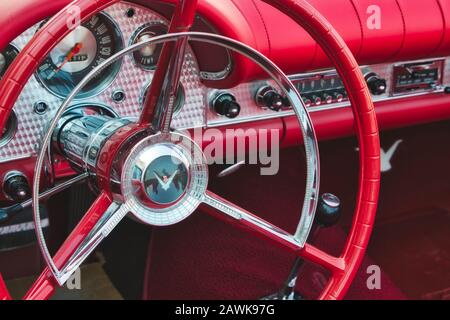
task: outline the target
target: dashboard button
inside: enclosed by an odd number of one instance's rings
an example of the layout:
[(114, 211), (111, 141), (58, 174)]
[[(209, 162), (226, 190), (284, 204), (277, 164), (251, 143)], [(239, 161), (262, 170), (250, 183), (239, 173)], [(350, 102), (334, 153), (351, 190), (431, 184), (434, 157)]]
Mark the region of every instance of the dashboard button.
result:
[(333, 102), (333, 98), (330, 94), (326, 93), (324, 93), (323, 96), (323, 101), (327, 104), (331, 104)]

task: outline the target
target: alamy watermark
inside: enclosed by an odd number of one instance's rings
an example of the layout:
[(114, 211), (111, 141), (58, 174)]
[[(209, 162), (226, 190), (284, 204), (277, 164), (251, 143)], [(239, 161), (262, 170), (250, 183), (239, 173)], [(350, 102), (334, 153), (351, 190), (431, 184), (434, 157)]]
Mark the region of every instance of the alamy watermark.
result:
[[(196, 128), (195, 130), (183, 132), (183, 135), (196, 142), (203, 154), (208, 165), (233, 165), (239, 163), (244, 163), (250, 165), (260, 165), (260, 175), (277, 175), (280, 165), (280, 143), (281, 135), (280, 130), (274, 129), (255, 129), (251, 128), (245, 129), (227, 129), (207, 128), (209, 129)], [(201, 155), (194, 157), (196, 160), (203, 159)], [(192, 146), (192, 153), (196, 152), (195, 148)]]
[(367, 267), (366, 273), (369, 275), (366, 281), (367, 288), (370, 290), (381, 290), (381, 268), (377, 265), (371, 265)]
[(73, 274), (71, 276), (66, 282), (66, 288), (69, 290), (80, 290), (82, 289), (81, 284), (81, 269), (79, 268), (77, 268)]
[(382, 26), (381, 21), (381, 8), (377, 5), (370, 5), (367, 9), (366, 13), (369, 15), (367, 19), (366, 25), (369, 30), (380, 30)]

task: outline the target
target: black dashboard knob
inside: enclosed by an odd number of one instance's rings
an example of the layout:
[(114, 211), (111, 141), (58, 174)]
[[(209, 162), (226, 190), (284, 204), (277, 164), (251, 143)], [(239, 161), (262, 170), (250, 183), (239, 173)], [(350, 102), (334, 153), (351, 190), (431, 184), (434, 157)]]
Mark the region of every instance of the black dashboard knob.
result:
[(3, 184), (3, 190), (6, 196), (11, 200), (18, 202), (23, 201), (29, 199), (31, 194), (31, 190), (27, 180), (24, 175), (18, 172), (13, 172), (5, 175), (5, 180)]
[(230, 93), (226, 92), (220, 92), (215, 98), (212, 103), (212, 108), (217, 114), (225, 116), (229, 118), (236, 118), (240, 114), (241, 108), (234, 95)]
[(257, 91), (256, 98), (256, 102), (259, 106), (264, 108), (268, 108), (274, 111), (278, 111), (282, 109), (282, 107), (286, 104), (283, 97), (272, 87), (270, 86), (265, 86), (261, 88)]
[(373, 95), (380, 95), (385, 93), (387, 89), (387, 84), (386, 80), (380, 77), (375, 73), (371, 72), (365, 76), (366, 81), (370, 91)]

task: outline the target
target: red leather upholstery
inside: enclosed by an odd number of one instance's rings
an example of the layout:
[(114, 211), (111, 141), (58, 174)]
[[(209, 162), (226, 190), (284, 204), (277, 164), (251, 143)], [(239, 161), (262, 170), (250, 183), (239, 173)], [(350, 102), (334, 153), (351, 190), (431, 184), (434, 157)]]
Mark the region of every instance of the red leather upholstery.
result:
[[(402, 45), (404, 36), (404, 27), (402, 15), (396, 1), (388, 0), (384, 0), (376, 1), (376, 5), (380, 7), (381, 29), (375, 29), (367, 27), (368, 8), (375, 3), (371, 0), (351, 0), (358, 14), (361, 31), (362, 38), (360, 51), (356, 55), (357, 59), (364, 59), (366, 64), (377, 62), (392, 58), (400, 49)], [(380, 50), (380, 39), (382, 42), (382, 50)]]
[[(325, 16), (342, 36), (360, 64), (370, 64), (398, 60), (405, 60), (427, 58), (434, 56), (450, 55), (450, 0), (382, 0), (376, 1), (376, 5), (380, 7), (381, 29), (370, 29), (367, 22), (372, 13), (367, 8), (375, 3), (369, 0), (308, 0), (312, 5)], [(283, 68), (285, 72), (290, 73), (331, 66), (329, 61), (308, 35), (289, 18), (282, 13), (276, 12), (260, 0), (252, 0), (263, 18), (269, 38), (269, 57)]]
[(0, 1), (0, 25), (1, 29), (0, 48), (4, 48), (7, 44), (17, 37), (21, 33), (36, 23), (54, 14), (67, 4), (70, 3), (70, 0), (57, 0), (47, 1), (25, 0), (21, 0), (19, 1)]
[[(323, 14), (343, 37), (360, 64), (370, 64), (398, 60), (416, 59), (450, 55), (450, 0), (377, 0), (376, 5), (380, 7), (381, 28), (372, 30), (367, 25), (367, 20), (371, 15), (367, 8), (374, 3), (370, 0), (308, 0), (311, 4)], [(294, 73), (306, 70), (332, 66), (322, 51), (307, 33), (290, 18), (259, 0), (199, 0), (199, 12), (220, 33), (248, 44), (266, 55), (280, 66), (286, 73)], [(5, 1), (0, 2), (0, 25), (2, 29), (2, 36), (0, 40), (0, 48), (2, 48), (20, 33), (35, 23), (53, 14), (71, 1), (68, 0), (40, 1), (36, 0), (23, 0), (12, 3)], [(254, 68), (243, 58), (237, 58), (232, 76), (228, 81), (228, 85), (233, 85), (244, 79), (257, 76), (261, 71)], [(136, 2), (151, 4), (148, 0), (137, 0)]]
[(442, 44), (438, 50), (438, 54), (442, 55), (449, 54), (450, 50), (450, 0), (438, 0), (439, 5), (444, 18), (444, 23), (445, 27)]
[(405, 26), (405, 35), (401, 50), (398, 53), (395, 57), (398, 57), (402, 59), (412, 57), (410, 58), (420, 57), (424, 55), (431, 55), (435, 54), (442, 43), (444, 27), (443, 16), (437, 1), (423, 1), (401, 0), (397, 0), (400, 8)]

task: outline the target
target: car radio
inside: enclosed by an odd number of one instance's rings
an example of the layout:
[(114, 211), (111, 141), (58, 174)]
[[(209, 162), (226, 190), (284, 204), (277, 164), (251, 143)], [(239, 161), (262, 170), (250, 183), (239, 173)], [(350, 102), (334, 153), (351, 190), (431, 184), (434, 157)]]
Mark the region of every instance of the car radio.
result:
[[(302, 96), (304, 103), (306, 107), (315, 107), (347, 102), (348, 96), (343, 82), (338, 74), (335, 70), (326, 70), (328, 71), (292, 76), (289, 78)], [(387, 82), (371, 69), (372, 68), (364, 67), (361, 69), (372, 95), (376, 96), (386, 93), (387, 87)], [(276, 101), (280, 100), (276, 94), (276, 90), (270, 86), (263, 86), (258, 91), (256, 95), (256, 101), (259, 106), (264, 107), (278, 111), (279, 109)], [(289, 107), (289, 102), (285, 100), (285, 107)]]
[(421, 92), (434, 91), (437, 87), (442, 85), (443, 74), (445, 63), (445, 59), (438, 59), (440, 60), (426, 61), (394, 65), (393, 72), (393, 81), (391, 91), (391, 95), (402, 95)]

